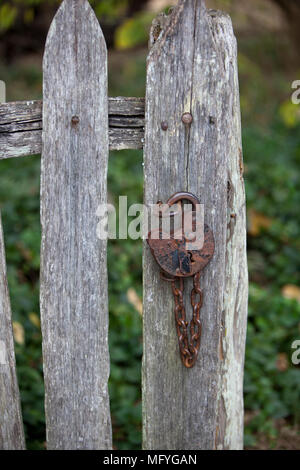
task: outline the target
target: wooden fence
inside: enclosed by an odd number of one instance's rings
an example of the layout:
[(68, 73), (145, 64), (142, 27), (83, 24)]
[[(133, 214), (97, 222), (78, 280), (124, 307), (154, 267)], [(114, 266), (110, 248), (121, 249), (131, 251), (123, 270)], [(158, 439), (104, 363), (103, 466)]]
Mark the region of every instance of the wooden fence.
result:
[[(176, 191), (194, 192), (205, 205), (205, 220), (215, 233), (215, 255), (200, 279), (205, 298), (201, 309), (202, 335), (199, 357), (193, 369), (186, 369), (181, 363), (174, 324), (172, 293), (160, 278), (158, 269), (145, 242), (143, 269), (144, 274), (143, 434), (143, 449), (241, 449), (243, 444), (243, 372), (247, 309), (246, 229), (236, 44), (230, 18), (223, 13), (207, 10), (203, 0), (181, 0), (169, 16), (160, 15), (153, 25), (150, 35), (151, 48), (148, 56), (146, 98), (107, 98), (107, 51), (101, 28), (87, 0), (64, 0), (51, 25), (46, 43), (43, 65), (43, 100), (0, 104), (0, 159), (42, 153), (41, 178), (41, 217), (42, 233), (40, 283), (40, 301), (43, 348), (47, 449), (112, 449), (111, 424), (107, 384), (109, 376), (107, 267), (106, 243), (96, 237), (97, 207), (107, 201), (107, 172), (109, 149), (144, 148), (144, 182), (145, 204), (152, 204), (159, 200), (165, 201)], [(0, 448), (21, 449), (25, 446), (16, 375), (9, 296), (7, 286), (3, 237), (0, 230)], [(180, 120), (184, 112), (192, 113), (193, 121), (189, 128)]]

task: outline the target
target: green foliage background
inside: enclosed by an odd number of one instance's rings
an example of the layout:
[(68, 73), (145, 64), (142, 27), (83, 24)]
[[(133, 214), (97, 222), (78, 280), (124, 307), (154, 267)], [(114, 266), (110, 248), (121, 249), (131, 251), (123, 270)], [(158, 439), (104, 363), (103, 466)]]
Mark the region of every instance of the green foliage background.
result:
[[(299, 423), (300, 369), (291, 364), (291, 343), (300, 336), (299, 324), (300, 302), (282, 296), (282, 288), (287, 285), (300, 286), (300, 134), (299, 107), (290, 104), (291, 81), (297, 78), (295, 65), (291, 67), (290, 46), (285, 40), (263, 33), (239, 39), (239, 58), (243, 123), (243, 141), (248, 212), (260, 213), (271, 222), (254, 233), (249, 220), (248, 254), (250, 274), (250, 292), (249, 319), (245, 368), (245, 407), (252, 417), (246, 427), (245, 442), (248, 446), (254, 445), (257, 433), (262, 432), (272, 440), (276, 435), (274, 420), (284, 418), (292, 425)], [(33, 312), (38, 315), (40, 229), (39, 218), (39, 182), (40, 156), (0, 161), (0, 199), (5, 237), (9, 282), (14, 321), (24, 328), (25, 339), (16, 343), (17, 364), (28, 449), (44, 449), (45, 431), (43, 404), (43, 388), (40, 327)], [(110, 352), (111, 358), (110, 394), (114, 434), (114, 446), (118, 449), (138, 449), (141, 445), (141, 406), (140, 375), (142, 348), (141, 317), (127, 298), (127, 290), (133, 287), (141, 298), (142, 292), (142, 245), (138, 240), (109, 241)], [(109, 164), (109, 198), (116, 203), (119, 195), (127, 195), (129, 204), (142, 201), (143, 189), (142, 152), (136, 151), (111, 152)], [(137, 49), (132, 53), (112, 52), (110, 56), (110, 95), (144, 96), (146, 49)], [(41, 98), (41, 71), (37, 65), (20, 61), (10, 66), (0, 65), (0, 78), (8, 83), (8, 100)], [(146, 21), (138, 19), (117, 32), (120, 49), (145, 41), (150, 18)], [(97, 14), (118, 15), (124, 6), (124, 1), (101, 2), (103, 10)], [(0, 29), (9, 27), (10, 15), (4, 9), (7, 2), (0, 2)], [(285, 367), (278, 367), (278, 357), (286, 357)], [(25, 2), (29, 9), (40, 1), (29, 1)], [(133, 31), (142, 30), (144, 39)]]

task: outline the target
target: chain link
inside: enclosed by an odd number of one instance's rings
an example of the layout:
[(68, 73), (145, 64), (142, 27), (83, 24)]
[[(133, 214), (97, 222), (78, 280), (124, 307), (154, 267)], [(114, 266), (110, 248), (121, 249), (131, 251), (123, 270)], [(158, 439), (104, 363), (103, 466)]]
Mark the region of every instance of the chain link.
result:
[[(173, 294), (175, 302), (175, 320), (181, 358), (183, 363), (187, 368), (191, 368), (195, 363), (198, 355), (200, 344), (201, 333), (200, 310), (202, 306), (203, 298), (202, 292), (200, 288), (200, 271), (193, 276), (193, 288), (191, 292), (191, 303), (193, 311), (193, 315), (189, 326), (186, 317), (186, 313), (183, 300), (184, 288), (184, 282), (182, 277), (167, 278), (163, 276), (162, 278), (171, 282)], [(189, 340), (188, 325), (190, 332), (190, 338)]]

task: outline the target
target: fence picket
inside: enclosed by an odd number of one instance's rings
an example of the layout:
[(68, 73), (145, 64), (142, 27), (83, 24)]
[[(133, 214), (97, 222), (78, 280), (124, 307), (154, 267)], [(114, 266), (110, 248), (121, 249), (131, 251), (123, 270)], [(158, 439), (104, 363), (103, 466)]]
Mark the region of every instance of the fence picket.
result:
[[(198, 360), (192, 369), (185, 369), (180, 360), (174, 315), (174, 302), (170, 286), (159, 278), (159, 270), (146, 243), (144, 251), (144, 345), (143, 372), (143, 437), (145, 449), (240, 449), (243, 445), (243, 370), (247, 312), (247, 271), (246, 248), (245, 198), (242, 170), (242, 158), (236, 44), (229, 16), (213, 11), (207, 12), (203, 1), (181, 0), (168, 19), (160, 17), (161, 27), (155, 26), (151, 33), (163, 30), (159, 37), (152, 35), (150, 43), (154, 43), (148, 57), (146, 101), (144, 160), (145, 182), (145, 204), (152, 204), (160, 200), (164, 202), (176, 191), (189, 191), (197, 195), (204, 206), (206, 223), (213, 229), (216, 247), (214, 257), (201, 276), (201, 286), (204, 296), (201, 312), (202, 334)], [(183, 112), (191, 112), (193, 120), (189, 130), (181, 120)], [(190, 311), (189, 296), (191, 285), (190, 281), (185, 284), (186, 307)], [(164, 120), (168, 126), (160, 126)]]
[(4, 243), (1, 219), (0, 213), (0, 450), (20, 450), (25, 448), (25, 443), (18, 385), (17, 381), (14, 346), (12, 327), (11, 309), (9, 295), (7, 280), (5, 254)]
[(107, 58), (106, 44), (98, 22), (87, 0), (64, 0), (51, 25), (46, 43), (43, 66), (43, 135), (41, 179), (41, 212), (42, 234), (41, 263), (41, 310), (45, 388), (45, 401), (48, 449), (111, 449), (111, 423), (107, 385), (109, 373), (106, 242), (98, 240), (96, 233), (97, 223), (96, 211), (100, 203), (106, 203), (107, 192), (108, 135)]

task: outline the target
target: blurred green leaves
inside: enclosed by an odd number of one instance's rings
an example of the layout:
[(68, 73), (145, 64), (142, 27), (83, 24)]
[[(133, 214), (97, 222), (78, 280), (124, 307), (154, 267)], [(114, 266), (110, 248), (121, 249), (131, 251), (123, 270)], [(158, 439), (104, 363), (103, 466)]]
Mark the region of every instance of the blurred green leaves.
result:
[(272, 420), (275, 419), (292, 417), (292, 424), (299, 423), (300, 415), (298, 406), (300, 395), (300, 369), (291, 364), (292, 342), (299, 336), (300, 314), (300, 303), (296, 301), (285, 299), (273, 288), (263, 289), (253, 283), (250, 288), (249, 317), (245, 366), (245, 383), (244, 388), (246, 409), (255, 413), (247, 426), (245, 432), (247, 445), (255, 445), (255, 439), (248, 438), (256, 432), (265, 433), (270, 439), (276, 437), (276, 432)]
[[(142, 339), (141, 335), (142, 323), (141, 317), (129, 300), (127, 295), (128, 289), (135, 289), (140, 298), (142, 297), (142, 240), (129, 240), (111, 240), (108, 244), (109, 301), (110, 321), (110, 333), (109, 338), (111, 362), (111, 372), (109, 384), (113, 428), (114, 432), (114, 445), (119, 449), (136, 449), (141, 447), (141, 391), (140, 387), (141, 375)], [(108, 180), (109, 198), (118, 209), (118, 195), (128, 195), (128, 206), (137, 202), (142, 202), (143, 181), (142, 160), (142, 151), (122, 151), (110, 153)]]
[(140, 12), (133, 17), (128, 19), (120, 26), (116, 29), (115, 36), (115, 47), (121, 50), (126, 49), (137, 46), (146, 44), (148, 40), (150, 26), (153, 19), (156, 15), (152, 13), (148, 12)]
[[(47, 1), (43, 0), (1, 0), (0, 7), (0, 34), (6, 32), (15, 25), (17, 21), (22, 22), (26, 25), (32, 23), (35, 17), (35, 9)], [(54, 5), (60, 2), (58, 0), (47, 0), (48, 5)]]
[(279, 113), (283, 121), (287, 127), (296, 127), (300, 122), (300, 109), (299, 105), (293, 104), (290, 99), (285, 101), (281, 104), (279, 111)]
[(114, 21), (125, 15), (129, 4), (129, 0), (92, 0), (91, 3), (95, 10), (96, 14), (99, 18), (104, 17), (109, 21)]
[(17, 16), (17, 9), (15, 6), (11, 6), (8, 2), (3, 3), (5, 4), (0, 5), (0, 33), (2, 33), (9, 29), (13, 24)]
[[(147, 11), (138, 11), (129, 17), (127, 16), (133, 7), (132, 11), (139, 10), (133, 0), (91, 0), (91, 4), (98, 18), (102, 24), (110, 26), (114, 32), (114, 44), (116, 48), (121, 50), (147, 44), (150, 27), (152, 20), (157, 14)], [(31, 24), (47, 7), (50, 15), (56, 10), (52, 7), (58, 7), (62, 0), (8, 0), (0, 4), (0, 34), (6, 32), (17, 24), (19, 25), (24, 24), (24, 28)]]
[[(245, 163), (245, 178), (247, 197), (249, 231), (248, 244), (248, 259), (250, 275), (249, 315), (245, 367), (245, 407), (254, 414), (245, 431), (245, 445), (255, 445), (255, 432), (266, 434), (271, 442), (277, 435), (273, 420), (283, 418), (290, 420), (291, 424), (299, 423), (300, 417), (298, 406), (300, 395), (300, 368), (291, 363), (291, 343), (300, 336), (300, 302), (286, 297), (287, 286), (296, 286), (300, 286), (300, 138), (300, 126), (296, 124), (292, 126), (281, 116), (279, 104), (277, 113), (268, 127), (259, 127), (254, 124), (243, 127), (243, 139)], [(261, 229), (253, 231), (252, 210), (260, 222)]]

